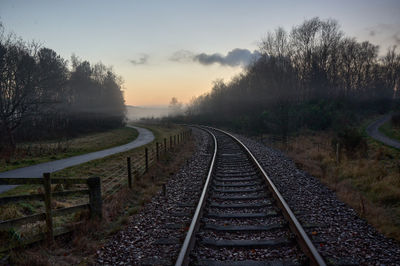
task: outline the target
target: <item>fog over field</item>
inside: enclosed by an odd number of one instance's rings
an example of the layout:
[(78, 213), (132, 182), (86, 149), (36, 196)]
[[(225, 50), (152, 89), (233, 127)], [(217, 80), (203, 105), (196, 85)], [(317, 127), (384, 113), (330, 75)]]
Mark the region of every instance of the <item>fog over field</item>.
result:
[(135, 106), (127, 105), (126, 108), (126, 116), (129, 121), (136, 121), (141, 119), (142, 118), (159, 118), (168, 115), (170, 110), (167, 106)]

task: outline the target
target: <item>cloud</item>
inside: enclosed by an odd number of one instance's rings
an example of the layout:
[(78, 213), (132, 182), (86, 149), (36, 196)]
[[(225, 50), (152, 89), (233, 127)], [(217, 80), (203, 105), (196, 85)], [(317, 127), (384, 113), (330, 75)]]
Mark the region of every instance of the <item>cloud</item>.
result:
[(130, 63), (134, 65), (143, 65), (147, 64), (149, 56), (150, 55), (144, 54), (138, 59), (136, 60), (129, 60)]
[(245, 49), (235, 48), (229, 52), (225, 56), (218, 53), (210, 54), (202, 53), (196, 54), (192, 52), (185, 50), (181, 50), (174, 53), (170, 58), (171, 61), (180, 62), (189, 62), (193, 61), (205, 65), (210, 65), (215, 63), (219, 64), (223, 66), (247, 66), (252, 62), (260, 57), (260, 53), (257, 51), (250, 52), (252, 51)]
[(244, 66), (248, 65), (254, 60), (260, 58), (260, 53), (256, 51), (252, 52), (246, 49), (236, 48), (229, 52), (226, 56), (216, 53), (210, 55), (203, 53), (199, 54), (194, 57), (194, 60), (204, 65), (208, 65), (218, 63), (222, 65), (233, 66), (240, 66), (238, 65)]
[(172, 54), (169, 59), (170, 61), (179, 62), (191, 62), (195, 56), (196, 55), (192, 52), (187, 50), (179, 50)]

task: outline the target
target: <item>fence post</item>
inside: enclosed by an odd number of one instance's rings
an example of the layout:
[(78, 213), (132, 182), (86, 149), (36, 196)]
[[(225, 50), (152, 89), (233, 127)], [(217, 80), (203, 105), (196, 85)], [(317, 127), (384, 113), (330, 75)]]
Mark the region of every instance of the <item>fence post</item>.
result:
[(167, 140), (168, 139), (164, 138), (164, 151), (166, 154), (167, 150)]
[(178, 132), (177, 137), (177, 143), (179, 146), (180, 140), (180, 136)]
[(176, 135), (174, 135), (174, 146), (176, 146)]
[(131, 158), (129, 157), (127, 157), (127, 164), (128, 180), (128, 186), (131, 190), (132, 186), (132, 179), (131, 164)]
[(148, 149), (149, 148), (145, 147), (145, 171), (148, 172)]
[(156, 142), (156, 156), (158, 162), (159, 160), (159, 144), (160, 143)]
[(170, 149), (172, 149), (172, 144), (173, 146), (172, 141), (172, 136), (170, 136)]
[(54, 243), (53, 226), (52, 214), (51, 205), (51, 184), (50, 173), (43, 173), (43, 178), (44, 192), (45, 192), (44, 196), (45, 200), (46, 220), (47, 232), (46, 231), (47, 237), (47, 239), (49, 243)]
[(91, 219), (103, 218), (102, 217), (102, 206), (101, 185), (101, 181), (99, 177), (91, 177), (87, 179), (87, 183), (89, 190), (89, 195), (90, 215)]

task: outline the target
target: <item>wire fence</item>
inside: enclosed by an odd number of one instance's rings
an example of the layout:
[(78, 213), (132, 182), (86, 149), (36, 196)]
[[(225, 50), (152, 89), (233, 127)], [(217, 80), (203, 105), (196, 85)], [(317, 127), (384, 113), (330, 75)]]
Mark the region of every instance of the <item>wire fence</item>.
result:
[(186, 142), (191, 135), (191, 130), (186, 130), (174, 135), (169, 136), (169, 138), (165, 138), (160, 142), (156, 141), (155, 143), (146, 146), (143, 153), (139, 155), (126, 157), (126, 161), (122, 161), (117, 165), (110, 169), (105, 170), (99, 177), (102, 179), (102, 196), (104, 201), (108, 201), (113, 195), (123, 187), (127, 186), (131, 189), (135, 181), (148, 172), (150, 168), (177, 146)]
[[(111, 167), (104, 169), (96, 169), (102, 172), (95, 177), (78, 179), (76, 178), (50, 178), (50, 174), (46, 173), (43, 179), (35, 178), (0, 178), (0, 185), (36, 184), (44, 186), (44, 193), (38, 194), (30, 194), (7, 197), (0, 198), (0, 206), (10, 203), (14, 203), (26, 201), (45, 201), (45, 212), (8, 220), (0, 221), (0, 231), (13, 232), (17, 228), (45, 221), (46, 225), (44, 232), (25, 239), (20, 238), (15, 241), (7, 240), (4, 245), (0, 245), (0, 252), (14, 248), (19, 246), (33, 243), (45, 239), (52, 243), (54, 237), (71, 231), (73, 227), (57, 226), (53, 226), (57, 221), (52, 218), (72, 214), (79, 211), (88, 210), (91, 218), (101, 218), (103, 202), (109, 201), (118, 191), (124, 187), (132, 188), (135, 181), (148, 172), (150, 168), (164, 157), (168, 156), (177, 146), (185, 143), (191, 135), (191, 130), (186, 130), (164, 139), (160, 142), (157, 141), (144, 147), (143, 153), (138, 155), (137, 151), (133, 152), (134, 155), (130, 156)], [(53, 209), (52, 198), (70, 196), (72, 195), (87, 202), (86, 203), (59, 209)], [(76, 190), (69, 190), (57, 192), (52, 189), (51, 184), (60, 184), (66, 187), (71, 185)]]

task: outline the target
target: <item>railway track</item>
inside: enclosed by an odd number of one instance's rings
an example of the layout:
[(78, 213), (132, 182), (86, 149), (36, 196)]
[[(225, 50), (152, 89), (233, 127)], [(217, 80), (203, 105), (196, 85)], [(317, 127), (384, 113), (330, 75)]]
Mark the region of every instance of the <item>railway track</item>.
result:
[(325, 265), (325, 263), (281, 195), (253, 155), (239, 140), (225, 132), (210, 128), (206, 130), (211, 134), (214, 140), (214, 152), (209, 171), (200, 199), (175, 265), (303, 265)]

